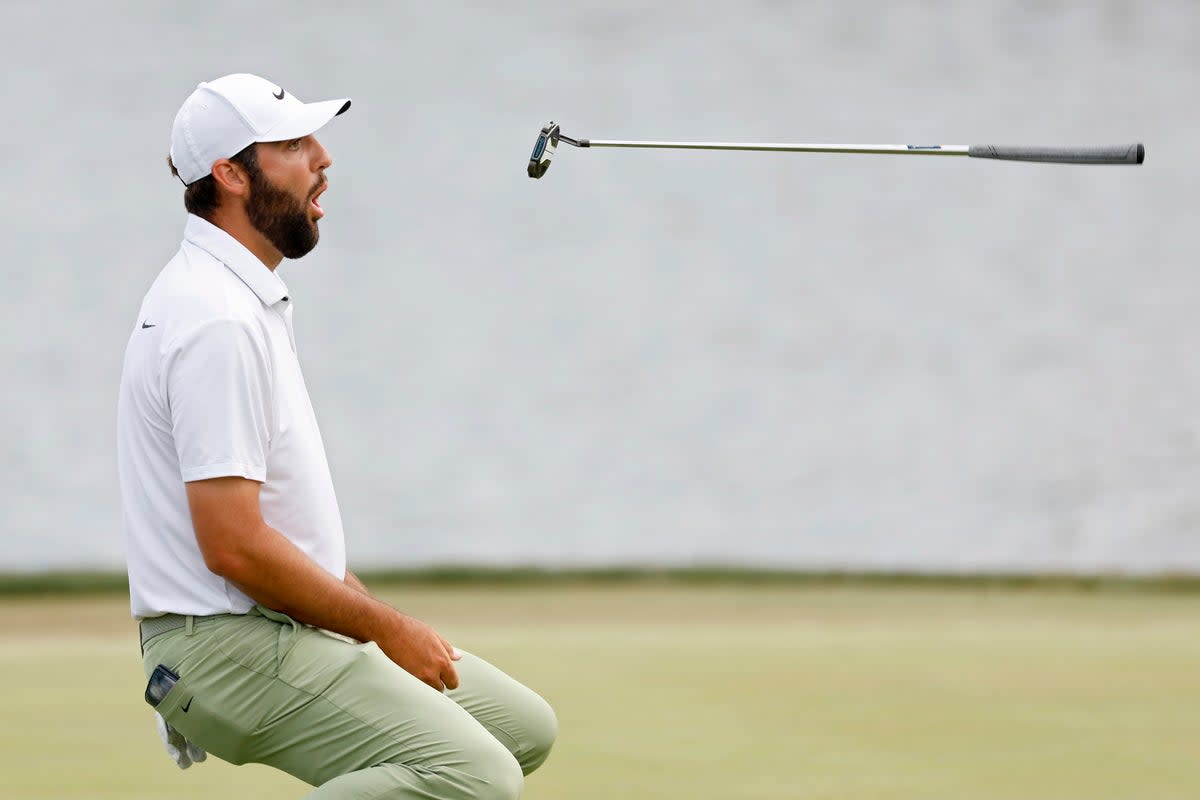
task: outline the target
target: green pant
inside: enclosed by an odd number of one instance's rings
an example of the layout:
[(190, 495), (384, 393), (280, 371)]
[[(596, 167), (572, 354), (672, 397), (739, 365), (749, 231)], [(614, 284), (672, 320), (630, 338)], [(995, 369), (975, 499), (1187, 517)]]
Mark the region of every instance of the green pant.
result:
[(441, 694), (392, 663), (374, 643), (350, 644), (261, 607), (247, 614), (197, 618), (194, 625), (158, 635), (144, 645), (144, 665), (147, 676), (161, 662), (181, 677), (156, 709), (173, 727), (214, 755), (235, 764), (254, 762), (274, 766), (318, 788), (308, 795), (309, 800), (405, 798), (435, 800), (514, 800), (521, 792), (523, 777), (545, 761), (556, 734), (557, 722), (550, 706), (539, 696), (483, 660), (464, 652), (457, 664), (460, 688)]

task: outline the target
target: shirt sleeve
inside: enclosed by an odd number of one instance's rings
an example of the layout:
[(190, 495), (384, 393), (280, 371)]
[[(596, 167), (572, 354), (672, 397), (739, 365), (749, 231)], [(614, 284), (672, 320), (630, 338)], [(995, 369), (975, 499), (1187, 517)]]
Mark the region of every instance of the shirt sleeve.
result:
[(228, 476), (238, 476), (261, 482), (266, 480), (266, 467), (274, 416), (273, 377), (267, 344), (262, 333), (242, 320), (222, 319), (206, 322), (178, 339), (166, 352), (163, 372), (174, 440), (183, 482)]

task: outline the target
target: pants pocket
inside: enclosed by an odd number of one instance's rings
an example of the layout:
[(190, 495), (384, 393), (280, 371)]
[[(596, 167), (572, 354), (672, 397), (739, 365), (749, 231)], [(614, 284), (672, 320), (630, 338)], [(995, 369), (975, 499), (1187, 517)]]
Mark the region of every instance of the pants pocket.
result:
[(243, 764), (247, 741), (255, 726), (253, 715), (244, 713), (245, 709), (236, 710), (237, 706), (213, 697), (202, 689), (195, 690), (185, 674), (176, 684), (156, 709), (166, 721), (190, 741), (204, 748), (207, 752), (233, 764)]
[(156, 663), (167, 663), (181, 678), (158, 705), (158, 713), (184, 736), (213, 755), (234, 764), (247, 763), (254, 751), (254, 734), (267, 722), (287, 712), (291, 706), (279, 707), (292, 698), (282, 697), (278, 676), (280, 662), (290, 648), (299, 625), (283, 615), (255, 610), (245, 615), (214, 618), (197, 622), (193, 633), (171, 633), (152, 641), (143, 658), (147, 671)]
[(277, 674), (280, 661), (298, 625), (285, 616), (270, 612), (270, 616), (260, 613), (260, 608), (256, 607), (232, 623), (224, 625), (217, 636), (210, 636), (206, 644), (215, 648), (227, 659), (247, 669), (264, 676), (273, 676)]

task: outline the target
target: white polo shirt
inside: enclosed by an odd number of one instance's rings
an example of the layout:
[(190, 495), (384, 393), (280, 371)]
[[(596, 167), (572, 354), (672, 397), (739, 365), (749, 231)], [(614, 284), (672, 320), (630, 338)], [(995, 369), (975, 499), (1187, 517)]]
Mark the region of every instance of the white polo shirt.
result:
[(346, 566), (343, 528), (322, 441), (297, 358), (292, 328), (292, 301), (283, 281), (231, 235), (201, 218), (189, 215), (181, 248), (159, 275), (144, 299), (127, 346), (118, 401), (118, 459), (133, 617), (139, 619), (168, 613), (202, 615), (247, 612), (255, 603), (232, 584), (207, 569), (195, 538), (184, 483), (223, 476), (241, 476), (261, 483), (260, 504), (263, 518), (333, 576), (344, 580)]

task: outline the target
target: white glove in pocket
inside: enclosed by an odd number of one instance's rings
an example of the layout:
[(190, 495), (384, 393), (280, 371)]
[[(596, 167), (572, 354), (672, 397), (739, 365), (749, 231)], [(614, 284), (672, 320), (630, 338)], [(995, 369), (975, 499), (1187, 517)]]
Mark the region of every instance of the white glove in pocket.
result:
[(186, 769), (194, 763), (200, 763), (206, 760), (207, 754), (204, 749), (189, 741), (176, 729), (167, 723), (161, 714), (155, 713), (156, 726), (167, 753), (175, 762), (180, 769)]

